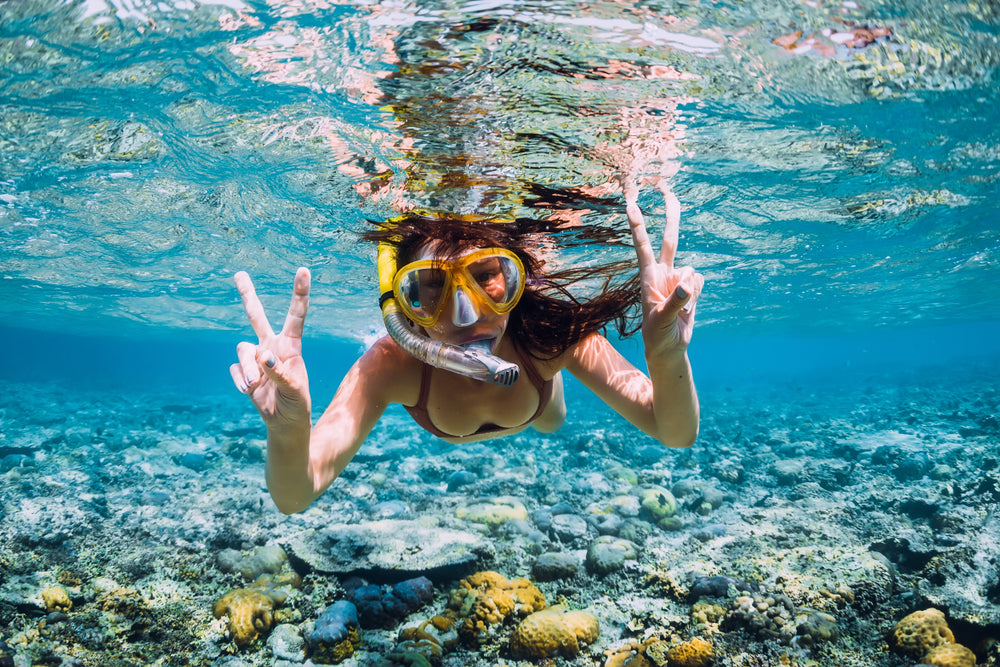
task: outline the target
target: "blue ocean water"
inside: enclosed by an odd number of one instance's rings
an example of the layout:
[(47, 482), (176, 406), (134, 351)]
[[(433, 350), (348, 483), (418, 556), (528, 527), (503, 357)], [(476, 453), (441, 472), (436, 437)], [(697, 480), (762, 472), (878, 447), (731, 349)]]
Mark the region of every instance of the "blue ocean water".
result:
[[(639, 566), (610, 584), (599, 576), (575, 580), (573, 606), (593, 605), (602, 621), (603, 641), (573, 664), (604, 664), (604, 655), (637, 638), (711, 636), (724, 666), (754, 654), (777, 662), (790, 643), (686, 622), (691, 604), (650, 595), (642, 577), (666, 570), (683, 583), (707, 574), (807, 583), (780, 589), (800, 608), (835, 612), (843, 637), (810, 654), (819, 664), (902, 665), (874, 641), (916, 606), (945, 607), (957, 635), (989, 665), (1000, 659), (974, 642), (1000, 633), (995, 534), (989, 506), (1000, 499), (996, 481), (1000, 366), (1000, 12), (996, 4), (831, 0), (725, 2), (248, 0), (28, 0), (0, 3), (0, 376), (0, 453), (16, 457), (3, 467), (4, 573), (0, 578), (0, 654), (33, 661), (56, 655), (90, 664), (212, 664), (232, 648), (211, 617), (212, 602), (236, 575), (219, 573), (212, 559), (223, 547), (246, 551), (340, 517), (360, 525), (398, 506), (425, 516), (451, 516), (460, 501), (517, 493), (539, 529), (538, 512), (566, 504), (595, 527), (596, 504), (627, 495), (609, 469), (636, 468), (636, 489), (671, 487), (681, 501), (681, 530), (641, 533)], [(231, 279), (235, 271), (249, 271), (274, 322), (282, 319), (296, 266), (309, 266), (314, 282), (304, 348), (315, 404), (325, 405), (354, 359), (381, 333), (373, 248), (357, 242), (356, 232), (407, 207), (552, 219), (607, 233), (613, 242), (564, 249), (555, 264), (630, 257), (622, 197), (612, 182), (618, 146), (642, 154), (666, 143), (682, 210), (679, 262), (693, 265), (707, 279), (690, 354), (702, 402), (704, 433), (694, 449), (664, 457), (571, 378), (567, 385), (570, 424), (559, 434), (460, 450), (442, 446), (393, 409), (340, 482), (303, 517), (279, 517), (264, 492), (260, 420), (228, 379), (237, 341), (252, 337)], [(781, 570), (814, 548), (816, 561), (877, 553), (895, 568), (896, 588), (825, 608), (807, 589), (815, 570)], [(162, 613), (165, 634), (123, 630), (96, 611), (100, 570), (145, 601), (129, 618)], [(524, 575), (535, 533), (490, 532), (498, 545), (491, 566), (509, 576)], [(297, 593), (295, 625), (344, 593), (314, 572), (307, 593)], [(60, 582), (71, 590), (77, 631), (62, 630), (38, 591)], [(655, 239), (662, 229), (662, 198), (647, 184), (639, 198)], [(722, 489), (723, 507), (683, 499), (678, 483)], [(374, 664), (395, 638), (371, 633), (355, 664)], [(486, 650), (458, 652), (444, 665), (492, 664)], [(471, 470), (479, 481), (452, 495), (444, 474)], [(241, 654), (249, 664), (274, 664), (275, 650), (258, 644)], [(581, 552), (588, 544), (559, 533), (545, 549)], [(187, 650), (170, 659), (157, 645), (165, 635)], [(639, 340), (615, 341), (641, 367)], [(35, 636), (28, 630), (45, 614), (54, 631)], [(970, 575), (973, 562), (991, 562), (994, 574)], [(664, 162), (654, 159), (639, 170), (652, 180)], [(193, 615), (191, 638), (172, 615)]]

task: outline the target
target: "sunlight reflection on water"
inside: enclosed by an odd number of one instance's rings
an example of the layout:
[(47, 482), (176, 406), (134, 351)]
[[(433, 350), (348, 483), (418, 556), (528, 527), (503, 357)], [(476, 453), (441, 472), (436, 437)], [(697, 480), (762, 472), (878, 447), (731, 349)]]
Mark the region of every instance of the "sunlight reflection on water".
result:
[[(24, 324), (58, 329), (64, 320), (109, 333), (125, 322), (177, 328), (243, 328), (230, 275), (246, 268), (276, 304), (283, 304), (296, 265), (313, 266), (317, 287), (309, 323), (324, 335), (359, 340), (378, 330), (372, 249), (358, 244), (353, 232), (404, 207), (545, 217), (568, 224), (624, 230), (620, 196), (610, 178), (616, 144), (645, 150), (665, 137), (677, 142), (675, 187), (684, 208), (680, 260), (692, 263), (710, 279), (698, 314), (704, 328), (791, 326), (841, 328), (980, 317), (998, 311), (997, 274), (998, 232), (993, 220), (1000, 152), (997, 126), (997, 15), (988, 7), (947, 14), (922, 4), (813, 2), (701, 4), (533, 2), (405, 3), (92, 0), (62, 2), (4, 3), (0, 39), (3, 129), (0, 138), (1, 313)], [(622, 254), (611, 247), (568, 251), (566, 263)], [(663, 211), (650, 187), (640, 199), (655, 227)], [(875, 28), (883, 35), (854, 48), (847, 38)]]

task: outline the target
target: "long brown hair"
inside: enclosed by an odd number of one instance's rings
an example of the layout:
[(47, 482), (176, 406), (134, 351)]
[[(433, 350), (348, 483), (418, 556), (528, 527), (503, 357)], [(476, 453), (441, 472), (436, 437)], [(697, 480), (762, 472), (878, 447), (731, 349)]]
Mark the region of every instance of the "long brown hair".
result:
[[(502, 247), (514, 252), (521, 260), (526, 270), (527, 285), (520, 301), (511, 313), (507, 331), (529, 354), (540, 359), (550, 359), (558, 356), (588, 335), (605, 331), (612, 323), (620, 336), (632, 335), (640, 326), (638, 272), (634, 261), (614, 261), (592, 266), (580, 266), (546, 273), (543, 260), (529, 249), (542, 243), (549, 246), (557, 244), (563, 230), (547, 222), (526, 218), (503, 222), (463, 217), (410, 213), (386, 223), (375, 223), (376, 227), (360, 234), (365, 240), (390, 243), (398, 248), (398, 266), (412, 262), (418, 249), (433, 240), (443, 256), (454, 256), (471, 247)], [(582, 233), (590, 242), (599, 241), (607, 245), (625, 245), (604, 227), (595, 234)], [(594, 292), (593, 296), (584, 297), (571, 291), (574, 286)]]

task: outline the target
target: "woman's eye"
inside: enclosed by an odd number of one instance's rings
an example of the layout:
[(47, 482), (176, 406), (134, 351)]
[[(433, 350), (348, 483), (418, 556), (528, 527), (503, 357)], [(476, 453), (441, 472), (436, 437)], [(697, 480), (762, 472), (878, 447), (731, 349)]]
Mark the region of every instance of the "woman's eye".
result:
[(486, 285), (496, 279), (499, 275), (499, 271), (482, 271), (477, 274), (476, 277), (477, 282), (482, 285)]

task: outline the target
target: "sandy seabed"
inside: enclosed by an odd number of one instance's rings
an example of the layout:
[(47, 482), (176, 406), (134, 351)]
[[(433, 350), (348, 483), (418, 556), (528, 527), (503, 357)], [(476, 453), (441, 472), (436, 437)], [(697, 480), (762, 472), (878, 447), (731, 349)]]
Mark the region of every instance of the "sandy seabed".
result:
[[(557, 435), (526, 434), (472, 446), (449, 446), (420, 431), (401, 410), (388, 413), (344, 475), (307, 512), (287, 517), (276, 510), (265, 489), (263, 428), (244, 396), (98, 392), (50, 383), (9, 385), (0, 399), (0, 661), (5, 665), (309, 665), (311, 627), (324, 608), (349, 595), (351, 574), (382, 584), (424, 573), (434, 582), (434, 599), (408, 617), (362, 630), (360, 647), (342, 665), (393, 664), (399, 627), (444, 612), (459, 578), (483, 569), (533, 580), (549, 603), (587, 610), (600, 620), (600, 637), (575, 655), (528, 660), (510, 654), (509, 639), (517, 618), (498, 623), (476, 647), (463, 643), (445, 650), (440, 665), (623, 665), (652, 640), (675, 645), (697, 636), (712, 644), (716, 665), (914, 665), (919, 658), (895, 653), (888, 642), (895, 624), (912, 611), (934, 607), (944, 611), (957, 641), (976, 651), (980, 665), (1000, 665), (1000, 518), (1000, 392), (993, 373), (968, 367), (895, 377), (873, 376), (847, 383), (779, 383), (702, 388), (702, 434), (693, 449), (666, 451), (588, 397), (570, 404), (570, 423)], [(238, 648), (212, 606), (225, 592), (250, 585), (224, 558), (250, 558), (278, 544), (290, 557), (280, 571), (302, 575), (257, 638)], [(305, 538), (339, 526), (419, 525), (426, 543), (437, 533), (456, 543), (468, 536), (473, 549), (441, 548), (434, 565), (406, 559), (429, 544), (413, 544), (394, 555), (404, 573), (378, 559), (378, 536), (319, 565), (295, 551)], [(634, 550), (599, 562), (587, 554), (601, 537), (627, 541)]]

